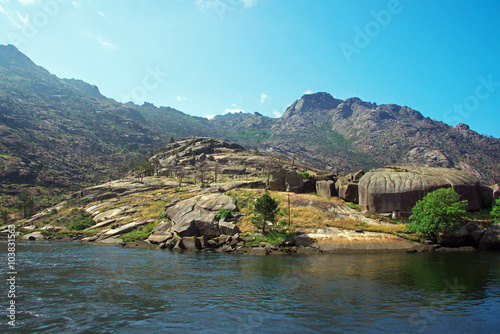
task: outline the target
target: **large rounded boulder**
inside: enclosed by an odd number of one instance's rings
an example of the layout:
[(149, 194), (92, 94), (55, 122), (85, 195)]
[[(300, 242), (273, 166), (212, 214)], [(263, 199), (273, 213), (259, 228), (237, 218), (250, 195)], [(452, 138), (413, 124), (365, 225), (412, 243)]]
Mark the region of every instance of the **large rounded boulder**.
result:
[(221, 194), (209, 194), (211, 195), (198, 196), (185, 200), (179, 202), (166, 208), (165, 212), (165, 216), (173, 222), (173, 231), (182, 237), (193, 236), (198, 236), (215, 237), (221, 234), (221, 228), (225, 234), (231, 228), (234, 233), (238, 233), (239, 229), (233, 223), (223, 224), (222, 228), (219, 226), (220, 222), (216, 219), (216, 215), (219, 210), (238, 211), (237, 203), (235, 198)]
[(444, 168), (420, 167), (386, 167), (388, 168), (377, 169), (369, 172), (362, 177), (359, 183), (359, 201), (360, 209), (372, 212), (387, 213), (397, 211), (410, 212), (417, 201), (421, 200), (427, 194), (440, 188), (452, 187), (456, 192), (462, 196), (461, 198), (468, 201), (467, 211), (474, 211), (482, 208), (481, 189), (477, 178), (469, 174), (456, 170)]

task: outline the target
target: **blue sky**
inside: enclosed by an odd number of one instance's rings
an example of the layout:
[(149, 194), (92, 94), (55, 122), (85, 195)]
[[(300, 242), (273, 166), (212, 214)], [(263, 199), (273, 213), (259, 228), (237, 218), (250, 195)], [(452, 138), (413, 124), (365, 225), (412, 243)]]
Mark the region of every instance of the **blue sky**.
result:
[(213, 115), (239, 110), (276, 117), (304, 93), (324, 91), (342, 99), (355, 96), (370, 102), (406, 105), (420, 111), (425, 116), (453, 125), (463, 122), (479, 133), (500, 137), (500, 3), (496, 1), (430, 0), (387, 0), (359, 1), (331, 0), (137, 0), (0, 0), (0, 44), (14, 44), (35, 62), (60, 77), (81, 79), (98, 86), (103, 94), (122, 102), (132, 100), (141, 105), (145, 100), (159, 106), (170, 106), (192, 115), (202, 116)]

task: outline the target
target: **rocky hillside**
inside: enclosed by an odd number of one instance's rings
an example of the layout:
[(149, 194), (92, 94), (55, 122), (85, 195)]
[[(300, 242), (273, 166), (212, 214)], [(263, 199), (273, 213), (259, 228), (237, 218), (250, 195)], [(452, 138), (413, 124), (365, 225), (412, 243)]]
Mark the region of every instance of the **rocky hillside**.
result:
[[(447, 251), (445, 247), (453, 247), (455, 251), (471, 251), (475, 249), (499, 249), (499, 224), (492, 226), (489, 221), (474, 219), (453, 236), (432, 245), (422, 245), (415, 242), (420, 237), (406, 233), (406, 224), (384, 216), (360, 212), (355, 204), (343, 201), (339, 188), (339, 199), (330, 193), (323, 197), (320, 184), (331, 184), (335, 176), (296, 165), (294, 160), (278, 159), (246, 150), (240, 145), (211, 138), (193, 137), (166, 146), (149, 160), (156, 166), (155, 176), (132, 175), (73, 193), (70, 198), (27, 219), (8, 217), (16, 224), (17, 238), (27, 240), (54, 239), (68, 239), (100, 244), (151, 247), (175, 251), (199, 251), (259, 255), (291, 253), (405, 251)], [(272, 196), (279, 208), (275, 221), (266, 221), (266, 235), (258, 224), (263, 217), (258, 214), (255, 205), (265, 194)], [(431, 183), (425, 186), (446, 186), (448, 181), (465, 191), (460, 183), (478, 182), (473, 176), (462, 177), (462, 172), (455, 171), (447, 177), (445, 182)], [(424, 173), (428, 176), (445, 172), (428, 169), (412, 170), (414, 180)], [(374, 204), (393, 205), (396, 201), (374, 197)], [(352, 181), (359, 179), (360, 188), (371, 172), (362, 176), (357, 173)], [(384, 187), (382, 195), (392, 196), (395, 185)], [(298, 175), (297, 168), (311, 174), (307, 181)], [(8, 235), (8, 227), (0, 227), (0, 237)], [(308, 190), (305, 185), (311, 182), (317, 185)], [(397, 171), (384, 171), (384, 175), (389, 174), (401, 173)], [(399, 174), (394, 179), (402, 179)], [(301, 186), (293, 186), (297, 181)]]
[(464, 170), (474, 174), (484, 182), (491, 184), (498, 175), (498, 162), (500, 158), (500, 140), (480, 135), (461, 124), (455, 128), (427, 118), (411, 108), (394, 105), (379, 105), (352, 98), (342, 101), (326, 93), (307, 94), (291, 105), (280, 119), (274, 119), (255, 113), (228, 114), (210, 119), (190, 116), (170, 107), (157, 107), (149, 103), (139, 106), (132, 103), (122, 104), (103, 96), (97, 87), (79, 80), (58, 78), (33, 62), (13, 46), (0, 46), (0, 183), (2, 192), (14, 191), (18, 184), (60, 188), (80, 187), (117, 177), (121, 168), (150, 155), (169, 142), (170, 137), (177, 139), (192, 136), (203, 136), (223, 139), (259, 149), (261, 153), (288, 158), (319, 168), (344, 174), (361, 169), (368, 169), (401, 163), (413, 165), (439, 166)]
[(101, 95), (97, 87), (79, 80), (58, 78), (33, 62), (13, 46), (0, 46), (0, 182), (5, 192), (7, 186), (18, 184), (28, 184), (56, 188), (67, 188), (73, 185), (79, 187), (95, 183), (118, 176), (118, 172), (122, 166), (128, 166), (143, 157), (147, 157), (166, 144), (171, 136), (176, 138), (202, 134), (213, 134), (209, 129), (208, 120), (189, 116), (172, 108), (158, 108), (150, 104), (139, 106), (131, 103), (122, 104)]

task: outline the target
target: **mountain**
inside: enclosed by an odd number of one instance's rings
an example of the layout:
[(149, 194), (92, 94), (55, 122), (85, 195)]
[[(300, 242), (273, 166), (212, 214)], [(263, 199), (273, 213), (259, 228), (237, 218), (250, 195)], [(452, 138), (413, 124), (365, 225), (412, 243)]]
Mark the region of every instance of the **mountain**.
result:
[(325, 163), (326, 167), (344, 172), (360, 168), (368, 169), (391, 164), (405, 164), (425, 166), (454, 168), (472, 173), (486, 183), (498, 182), (498, 162), (500, 158), (500, 140), (479, 134), (463, 124), (452, 127), (441, 122), (426, 118), (419, 112), (408, 107), (391, 104), (381, 105), (362, 101), (358, 98), (351, 98), (344, 101), (336, 99), (326, 93), (317, 93), (304, 96), (289, 107), (285, 113), (271, 128), (271, 135), (263, 146), (270, 150), (279, 150), (289, 155), (299, 154), (313, 164)]
[(421, 113), (410, 108), (390, 104), (382, 106), (355, 98), (339, 100), (326, 93), (306, 94), (293, 103), (279, 119), (271, 118), (258, 114), (240, 113), (217, 116), (212, 120), (191, 116), (169, 107), (157, 107), (147, 102), (141, 106), (131, 103), (119, 103), (102, 95), (97, 87), (79, 80), (59, 78), (37, 65), (13, 46), (0, 46), (0, 187), (0, 192), (24, 184), (55, 188), (81, 187), (117, 177), (122, 166), (129, 167), (142, 158), (150, 156), (168, 143), (171, 137), (178, 139), (191, 136), (213, 137), (260, 149), (260, 153), (295, 157), (300, 162), (333, 172), (346, 173), (362, 168), (367, 169), (398, 163), (455, 168), (471, 172), (488, 184), (496, 181), (500, 149), (500, 140), (478, 134), (463, 124), (453, 127), (424, 117)]
[(149, 104), (138, 106), (132, 103), (122, 104), (103, 96), (97, 87), (76, 79), (60, 79), (34, 63), (14, 46), (0, 46), (0, 183), (5, 185), (20, 184), (29, 184), (59, 188), (88, 185), (115, 177), (122, 166), (127, 166), (142, 157), (147, 157), (168, 143), (170, 136), (179, 137), (210, 134), (206, 119), (195, 118), (171, 108), (157, 108)]

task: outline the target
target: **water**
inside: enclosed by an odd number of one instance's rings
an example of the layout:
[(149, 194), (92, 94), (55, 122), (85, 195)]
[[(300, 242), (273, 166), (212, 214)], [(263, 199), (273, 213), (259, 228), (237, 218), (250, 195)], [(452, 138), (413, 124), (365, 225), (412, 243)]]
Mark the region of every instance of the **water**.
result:
[[(203, 253), (180, 254), (144, 249), (134, 249), (63, 242), (17, 243), (17, 325), (14, 329), (6, 325), (5, 309), (8, 304), (6, 285), (2, 287), (0, 300), (2, 305), (0, 332), (28, 333), (352, 333), (497, 333), (500, 325), (500, 254), (487, 252), (439, 254), (344, 254), (301, 256), (278, 256), (258, 257)], [(6, 277), (7, 258), (2, 256), (1, 276)], [(6, 254), (6, 242), (0, 242), (0, 254)]]

